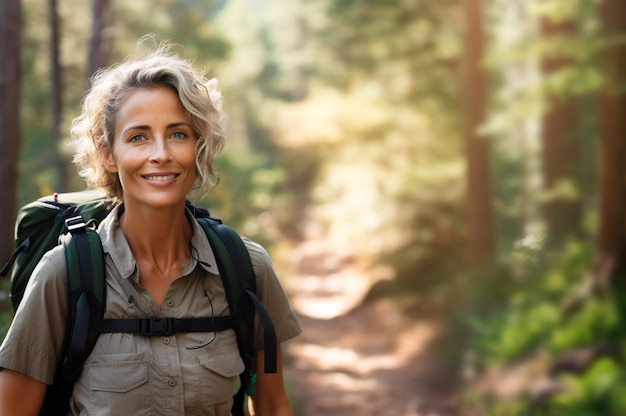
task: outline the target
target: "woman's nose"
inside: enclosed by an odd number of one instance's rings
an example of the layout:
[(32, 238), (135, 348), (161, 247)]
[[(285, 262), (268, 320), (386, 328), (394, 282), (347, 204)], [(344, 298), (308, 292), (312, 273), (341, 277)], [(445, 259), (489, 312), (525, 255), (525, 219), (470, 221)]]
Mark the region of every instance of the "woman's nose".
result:
[(151, 155), (150, 160), (154, 163), (159, 163), (159, 164), (168, 162), (172, 160), (172, 157), (169, 148), (165, 139), (161, 139), (159, 138), (152, 143), (154, 143), (151, 150)]

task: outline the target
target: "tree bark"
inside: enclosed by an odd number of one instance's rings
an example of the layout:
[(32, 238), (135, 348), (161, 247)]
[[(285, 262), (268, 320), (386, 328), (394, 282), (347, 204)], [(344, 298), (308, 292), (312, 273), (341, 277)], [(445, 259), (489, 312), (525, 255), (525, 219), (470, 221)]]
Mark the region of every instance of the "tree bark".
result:
[(88, 81), (92, 75), (100, 68), (106, 65), (108, 45), (108, 38), (106, 35), (106, 29), (108, 26), (110, 18), (110, 4), (109, 0), (92, 0), (92, 24), (88, 55), (87, 74)]
[(489, 141), (479, 134), (479, 127), (483, 124), (485, 117), (486, 95), (486, 75), (481, 65), (483, 53), (483, 41), (481, 7), (481, 0), (464, 0), (466, 30), (465, 39), (465, 94), (464, 101), (467, 172), (466, 176), (467, 232), (467, 246), (466, 250), (467, 262), (470, 267), (478, 267), (484, 264), (493, 254), (495, 243), (493, 212)]
[[(626, 140), (626, 95), (623, 90), (626, 79), (626, 46), (622, 45), (612, 47), (604, 52), (603, 61), (604, 68), (608, 70), (608, 86), (601, 94), (600, 100), (599, 181), (599, 225), (597, 241), (596, 263), (604, 263), (613, 264), (612, 271), (596, 276), (600, 284), (616, 272), (625, 270), (626, 262)], [(609, 34), (626, 33), (626, 3), (621, 0), (606, 0), (601, 3), (600, 14), (602, 25)], [(603, 271), (601, 265), (597, 264), (593, 267)]]
[(57, 191), (62, 192), (67, 191), (69, 187), (68, 178), (68, 164), (61, 151), (62, 145), (61, 125), (62, 119), (62, 93), (63, 89), (62, 76), (62, 72), (60, 60), (60, 20), (58, 15), (57, 0), (49, 0), (48, 4), (49, 8), (50, 40), (50, 73), (51, 87), (50, 102), (52, 119), (51, 132), (51, 139), (55, 144), (55, 162), (57, 174), (57, 179), (55, 187)]
[[(576, 186), (580, 185), (577, 168), (580, 164), (578, 129), (577, 123), (578, 118), (576, 97), (568, 96), (553, 96), (548, 96), (549, 108), (543, 119), (542, 142), (542, 158), (543, 190), (548, 197), (543, 204), (544, 217), (546, 225), (547, 243), (551, 246), (557, 246), (563, 243), (567, 237), (580, 233), (582, 218), (581, 198), (564, 195), (557, 189), (567, 181)], [(545, 18), (542, 22), (542, 34), (547, 38), (558, 36), (570, 36), (576, 31), (573, 21), (568, 21), (557, 23)], [(545, 78), (567, 66), (570, 62), (564, 57), (546, 57), (541, 64)]]
[(0, 187), (3, 194), (0, 206), (0, 227), (2, 231), (0, 239), (0, 261), (7, 260), (13, 250), (12, 231), (14, 227), (17, 192), (17, 163), (19, 154), (20, 134), (19, 124), (20, 92), (20, 73), (21, 7), (20, 0), (1, 0), (0, 5), (0, 145)]

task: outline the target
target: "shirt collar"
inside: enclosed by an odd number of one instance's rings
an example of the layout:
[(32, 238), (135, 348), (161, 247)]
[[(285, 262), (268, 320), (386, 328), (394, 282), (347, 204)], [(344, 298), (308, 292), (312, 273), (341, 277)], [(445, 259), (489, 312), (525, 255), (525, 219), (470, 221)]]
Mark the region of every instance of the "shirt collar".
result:
[[(136, 263), (127, 240), (119, 224), (119, 217), (123, 209), (122, 203), (113, 208), (109, 214), (102, 222), (98, 228), (98, 233), (101, 239), (104, 252), (109, 254), (111, 258), (122, 278), (127, 278), (136, 273)], [(191, 240), (191, 258), (189, 263), (185, 269), (183, 275), (190, 274), (199, 264), (204, 270), (218, 275), (218, 268), (213, 251), (204, 232), (189, 210), (187, 210), (186, 215), (192, 225), (193, 232)]]

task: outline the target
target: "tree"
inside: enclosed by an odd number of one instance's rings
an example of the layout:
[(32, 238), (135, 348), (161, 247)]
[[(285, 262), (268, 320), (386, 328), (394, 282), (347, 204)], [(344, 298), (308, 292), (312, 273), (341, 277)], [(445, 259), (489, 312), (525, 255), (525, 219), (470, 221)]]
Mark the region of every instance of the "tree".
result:
[(480, 135), (479, 130), (485, 119), (486, 91), (486, 76), (481, 64), (483, 53), (483, 41), (481, 7), (481, 0), (465, 0), (464, 4), (465, 20), (465, 91), (464, 104), (467, 172), (466, 177), (467, 241), (466, 251), (468, 266), (477, 267), (485, 263), (493, 253), (495, 246), (495, 232), (494, 228), (489, 150), (489, 144), (486, 138)]
[[(548, 245), (561, 243), (566, 236), (578, 233), (580, 228), (582, 212), (581, 199), (572, 194), (573, 188), (577, 183), (577, 168), (579, 164), (578, 121), (577, 99), (570, 94), (562, 92), (548, 92), (549, 105), (548, 110), (543, 119), (542, 140), (542, 157), (543, 187), (546, 198), (543, 207)], [(576, 29), (573, 20), (556, 21), (549, 17), (542, 19), (541, 27), (544, 38), (553, 41), (556, 45), (562, 39), (571, 39), (575, 34)], [(556, 75), (570, 64), (570, 59), (562, 56), (557, 52), (553, 52), (552, 56), (548, 56), (543, 59), (542, 66), (543, 76), (548, 79)]]
[[(604, 284), (610, 276), (625, 271), (626, 267), (626, 119), (626, 92), (626, 45), (622, 43), (605, 50), (603, 57), (603, 63), (608, 72), (608, 86), (600, 95), (599, 190), (599, 224), (594, 275), (597, 283)], [(626, 33), (626, 3), (620, 0), (606, 0), (601, 3), (600, 16), (604, 28), (612, 35)]]
[(69, 186), (68, 181), (68, 169), (67, 164), (60, 151), (61, 142), (62, 140), (61, 129), (63, 106), (62, 94), (63, 88), (62, 75), (62, 71), (60, 59), (60, 21), (57, 8), (57, 0), (49, 0), (49, 21), (51, 34), (50, 39), (50, 75), (51, 85), (50, 98), (52, 119), (51, 132), (51, 139), (55, 145), (55, 163), (57, 174), (56, 189), (62, 191), (67, 190)]
[(106, 36), (106, 30), (110, 20), (110, 4), (109, 0), (92, 0), (92, 22), (87, 69), (87, 77), (88, 79), (101, 67), (105, 65), (107, 60), (108, 40), (108, 36)]
[(0, 95), (0, 144), (0, 184), (3, 191), (3, 199), (0, 205), (0, 230), (4, 230), (0, 239), (0, 259), (8, 258), (12, 250), (12, 242), (11, 238), (15, 214), (17, 183), (17, 166), (20, 138), (19, 122), (20, 72), (21, 7), (20, 0), (3, 0), (0, 4)]

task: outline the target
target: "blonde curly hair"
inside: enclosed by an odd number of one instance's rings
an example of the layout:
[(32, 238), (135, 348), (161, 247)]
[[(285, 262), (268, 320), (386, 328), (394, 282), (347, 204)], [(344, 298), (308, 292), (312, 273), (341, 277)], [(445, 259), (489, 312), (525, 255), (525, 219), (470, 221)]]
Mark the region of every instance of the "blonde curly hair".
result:
[(78, 173), (86, 182), (89, 188), (101, 190), (118, 202), (122, 200), (123, 191), (118, 175), (107, 171), (104, 163), (103, 152), (112, 152), (117, 114), (122, 100), (138, 88), (168, 87), (176, 91), (187, 113), (188, 119), (196, 137), (196, 180), (193, 190), (205, 193), (218, 183), (219, 179), (214, 164), (215, 159), (224, 146), (224, 125), (225, 116), (222, 110), (222, 96), (218, 88), (216, 79), (207, 80), (202, 72), (195, 69), (190, 61), (171, 53), (171, 43), (161, 42), (157, 47), (145, 55), (129, 59), (120, 64), (99, 70), (91, 79), (91, 86), (82, 100), (82, 113), (72, 121), (71, 132), (72, 143), (75, 147), (74, 162), (78, 169)]

